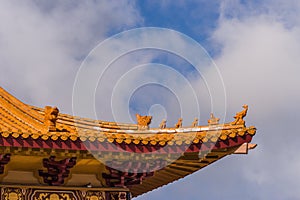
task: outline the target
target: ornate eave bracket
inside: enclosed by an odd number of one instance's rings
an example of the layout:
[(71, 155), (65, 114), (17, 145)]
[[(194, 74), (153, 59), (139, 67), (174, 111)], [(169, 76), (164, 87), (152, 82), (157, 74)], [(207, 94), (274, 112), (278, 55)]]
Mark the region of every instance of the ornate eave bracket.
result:
[(4, 174), (5, 165), (9, 163), (11, 155), (12, 154), (0, 154), (0, 175)]
[(68, 158), (59, 161), (55, 161), (55, 156), (51, 156), (48, 160), (48, 158), (43, 159), (43, 166), (48, 169), (47, 170), (46, 172), (42, 170), (39, 170), (39, 176), (43, 178), (44, 183), (45, 183), (49, 185), (56, 186), (62, 185), (64, 184), (66, 177), (67, 179), (70, 173), (70, 169), (76, 164), (76, 157)]
[[(118, 169), (113, 169), (115, 168), (110, 167), (106, 167), (109, 173), (102, 173), (102, 177), (106, 180), (106, 185), (110, 187), (120, 187), (127, 188), (131, 186), (136, 185), (142, 184), (143, 180), (147, 178), (151, 177), (154, 175), (154, 171), (156, 171), (166, 165), (168, 163), (164, 160), (152, 160), (150, 165), (150, 163), (148, 162), (134, 161), (128, 161), (118, 162), (112, 161), (108, 164), (111, 166), (118, 168)], [(119, 169), (122, 169), (122, 171), (118, 170)]]

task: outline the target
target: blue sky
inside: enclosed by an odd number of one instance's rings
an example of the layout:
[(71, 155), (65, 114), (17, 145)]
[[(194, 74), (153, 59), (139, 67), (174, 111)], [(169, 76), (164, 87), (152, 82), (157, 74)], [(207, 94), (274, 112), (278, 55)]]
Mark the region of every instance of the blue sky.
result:
[(147, 26), (161, 27), (173, 29), (184, 33), (188, 35), (198, 41), (202, 43), (206, 41), (214, 28), (216, 28), (218, 22), (220, 1), (215, 1), (211, 2), (201, 0), (199, 1), (190, 1), (187, 3), (183, 1), (175, 3), (171, 1), (141, 1), (137, 4), (140, 11), (144, 18), (144, 25)]
[[(299, 122), (300, 48), (300, 0), (259, 0), (247, 1), (241, 0), (195, 1), (172, 0), (156, 1), (23, 1), (0, 1), (0, 85), (26, 103), (42, 107), (46, 105), (55, 105), (64, 113), (72, 113), (72, 93), (75, 80), (83, 61), (99, 43), (122, 31), (148, 26), (172, 29), (182, 33), (197, 41), (208, 52), (220, 73), (225, 87), (224, 91), (215, 90), (214, 97), (223, 101), (223, 91), (226, 96), (226, 121), (230, 121), (236, 112), (240, 111), (243, 104), (249, 104), (249, 111), (246, 119), (247, 125), (255, 125), (258, 130), (253, 142), (259, 146), (247, 156), (235, 155), (225, 158), (192, 175), (139, 197), (137, 200), (154, 199), (254, 199), (258, 200), (273, 199), (284, 199), (295, 200), (300, 198), (299, 186), (300, 182), (300, 160), (297, 154), (300, 141), (297, 126)], [(128, 53), (111, 64), (99, 81), (95, 91), (97, 117), (104, 120), (127, 119), (136, 111), (146, 112), (151, 110), (156, 119), (155, 124), (160, 121), (159, 117), (166, 115), (171, 127), (178, 118), (178, 107), (182, 106), (184, 112), (190, 115), (184, 119), (184, 125), (188, 125), (195, 116), (192, 100), (192, 92), (196, 93), (201, 115), (200, 124), (205, 124), (212, 107), (208, 90), (203, 78), (217, 81), (216, 71), (209, 68), (199, 76), (191, 65), (183, 58), (164, 51), (145, 49)], [(170, 74), (165, 73), (169, 68), (154, 70), (145, 69), (128, 74), (133, 67), (142, 65), (148, 63), (159, 63), (170, 67), (187, 79), (174, 80)], [(157, 84), (141, 85), (133, 92), (138, 80), (147, 79), (150, 75), (168, 85), (157, 89)], [(121, 109), (117, 117), (113, 115), (111, 106)], [(102, 55), (107, 58), (113, 53), (108, 48)], [(117, 104), (112, 105), (114, 91), (117, 91)], [(164, 39), (157, 38), (162, 44), (167, 43)], [(193, 88), (186, 85), (182, 85), (187, 80)], [(130, 102), (122, 101), (130, 95)], [(219, 105), (214, 105), (218, 116)], [(169, 88), (178, 88), (172, 92)], [(155, 92), (160, 94), (154, 97)]]

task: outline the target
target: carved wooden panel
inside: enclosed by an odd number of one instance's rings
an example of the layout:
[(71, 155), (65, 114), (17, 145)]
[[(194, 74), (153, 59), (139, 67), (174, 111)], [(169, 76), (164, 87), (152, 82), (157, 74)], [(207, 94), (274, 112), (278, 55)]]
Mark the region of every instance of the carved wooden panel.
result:
[(77, 190), (73, 188), (72, 190), (64, 189), (51, 189), (45, 188), (47, 189), (39, 188), (29, 188), (24, 186), (16, 187), (3, 187), (3, 185), (0, 189), (0, 199), (3, 200), (130, 200), (131, 197), (128, 191), (115, 191), (117, 190), (110, 191), (108, 187), (107, 190), (100, 191), (86, 188), (82, 188)]

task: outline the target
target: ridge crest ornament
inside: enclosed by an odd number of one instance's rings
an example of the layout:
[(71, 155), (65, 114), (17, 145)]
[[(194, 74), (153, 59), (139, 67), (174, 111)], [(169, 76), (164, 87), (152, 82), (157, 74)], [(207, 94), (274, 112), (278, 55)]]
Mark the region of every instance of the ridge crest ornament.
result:
[(153, 116), (142, 116), (138, 114), (136, 114), (137, 123), (139, 131), (140, 130), (145, 130), (149, 129), (149, 124), (151, 123), (152, 117)]
[(59, 112), (59, 109), (57, 107), (45, 106), (45, 110), (44, 123), (46, 131), (56, 131), (56, 123)]
[(248, 106), (246, 103), (245, 105), (241, 106), (245, 109), (241, 111), (237, 113), (236, 114), (234, 118), (236, 119), (230, 124), (235, 125), (241, 125), (245, 126), (245, 122), (243, 118), (247, 115), (248, 107)]

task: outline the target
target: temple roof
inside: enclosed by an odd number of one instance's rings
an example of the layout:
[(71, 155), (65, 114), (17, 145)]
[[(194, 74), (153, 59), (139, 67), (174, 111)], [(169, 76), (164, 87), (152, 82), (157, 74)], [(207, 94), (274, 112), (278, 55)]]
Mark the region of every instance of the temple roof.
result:
[[(40, 108), (25, 104), (14, 97), (0, 87), (0, 155), (10, 155), (12, 164), (7, 164), (6, 172), (0, 178), (3, 183), (11, 184), (18, 180), (11, 175), (7, 175), (10, 170), (22, 172), (36, 171), (38, 168), (42, 168), (43, 158), (51, 156), (62, 159), (66, 157), (77, 157), (77, 163), (71, 170), (71, 177), (62, 184), (68, 186), (78, 185), (74, 177), (79, 174), (83, 176), (94, 174), (96, 178), (93, 184), (97, 187), (128, 187), (134, 197), (184, 177), (232, 153), (247, 153), (248, 149), (254, 147), (249, 144), (256, 132), (255, 126), (246, 127), (243, 119), (247, 112), (249, 106), (244, 106), (244, 110), (235, 116), (235, 121), (227, 124), (218, 124), (216, 118), (212, 115), (207, 125), (202, 126), (182, 127), (181, 125), (171, 128), (162, 127), (158, 128), (149, 128), (144, 124), (134, 124), (111, 122), (82, 118), (60, 113), (57, 108), (48, 106)], [(121, 161), (122, 168), (143, 168), (148, 167), (152, 172), (138, 172), (134, 175), (122, 172), (113, 168), (119, 166)], [(169, 161), (164, 168), (154, 168), (163, 163), (157, 163), (157, 158)], [(33, 181), (33, 177), (29, 184), (46, 184), (41, 180)], [(26, 156), (33, 161), (29, 164), (24, 162)], [(148, 163), (139, 163), (141, 158), (146, 159)], [(173, 160), (174, 155), (179, 158)], [(20, 164), (24, 167), (15, 167)], [(101, 155), (101, 159), (96, 157)], [(91, 163), (89, 167), (86, 163)], [(130, 153), (134, 153), (133, 157)]]
[[(246, 128), (242, 125), (237, 125), (223, 124), (211, 127), (207, 126), (172, 128), (158, 129), (160, 128), (154, 128), (150, 130), (138, 130), (138, 124), (133, 124), (112, 122), (76, 117), (66, 114), (58, 113), (56, 124), (56, 131), (45, 131), (45, 127), (44, 123), (45, 119), (45, 109), (40, 108), (28, 105), (23, 103), (8, 93), (2, 88), (0, 86), (0, 130), (3, 137), (7, 137), (10, 135), (16, 137), (20, 136), (24, 138), (30, 137), (34, 139), (40, 138), (44, 140), (50, 139), (55, 140), (59, 138), (63, 140), (69, 140), (76, 141), (78, 138), (83, 141), (88, 140), (92, 141), (96, 140), (121, 143), (124, 142), (128, 144), (132, 143), (137, 144), (141, 143), (146, 144), (150, 143), (154, 145), (158, 144), (163, 145), (167, 144), (172, 145), (175, 143), (179, 144), (190, 141), (190, 137), (185, 133), (195, 133), (196, 135), (192, 141), (194, 143), (205, 142), (209, 141), (216, 142), (218, 139), (226, 141), (229, 137), (234, 138), (237, 134), (242, 136), (248, 131), (250, 135), (255, 133), (255, 127), (250, 127)], [(212, 134), (208, 135), (207, 136), (206, 131), (220, 131), (217, 136)]]

